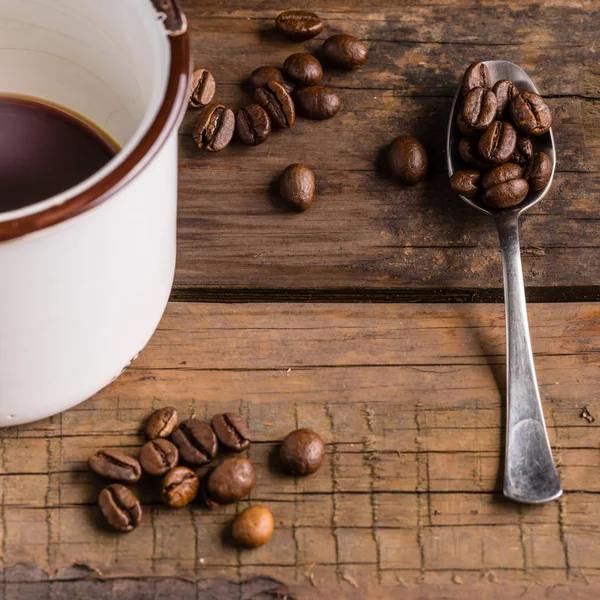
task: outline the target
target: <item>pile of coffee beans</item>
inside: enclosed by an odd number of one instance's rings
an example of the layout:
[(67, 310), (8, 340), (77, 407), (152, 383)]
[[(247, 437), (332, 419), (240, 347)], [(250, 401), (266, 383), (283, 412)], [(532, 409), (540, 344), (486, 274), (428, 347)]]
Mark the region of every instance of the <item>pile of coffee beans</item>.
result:
[(539, 191), (547, 185), (552, 173), (552, 159), (544, 152), (535, 150), (534, 138), (546, 134), (552, 125), (552, 112), (542, 97), (530, 91), (520, 91), (513, 82), (506, 80), (492, 81), (490, 71), (483, 62), (475, 62), (466, 69), (461, 86), (461, 106), (457, 113), (456, 124), (462, 135), (458, 142), (458, 152), (465, 167), (455, 172), (450, 179), (451, 189), (468, 198), (480, 198), (483, 203), (494, 208), (507, 208), (515, 206), (522, 202), (530, 191)]

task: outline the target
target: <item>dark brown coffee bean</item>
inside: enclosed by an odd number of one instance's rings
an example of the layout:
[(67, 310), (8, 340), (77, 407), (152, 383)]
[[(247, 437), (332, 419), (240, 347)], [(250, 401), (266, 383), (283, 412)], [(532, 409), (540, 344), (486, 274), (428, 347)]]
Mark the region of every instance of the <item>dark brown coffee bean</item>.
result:
[(466, 70), (462, 80), (461, 89), (464, 98), (473, 88), (479, 87), (488, 89), (491, 88), (491, 75), (487, 66), (481, 62), (473, 62)]
[(481, 133), (466, 123), (462, 115), (462, 107), (458, 114), (456, 120), (457, 125), (459, 130), (463, 135), (468, 137), (472, 137)]
[(468, 166), (480, 170), (489, 168), (490, 165), (484, 162), (481, 158), (478, 151), (477, 144), (473, 139), (465, 137), (461, 137), (458, 144), (458, 150), (462, 160)]
[(171, 438), (177, 447), (181, 458), (190, 464), (200, 466), (209, 463), (216, 457), (217, 451), (217, 439), (215, 433), (209, 423), (195, 419), (189, 419), (182, 422), (176, 430), (172, 434)]
[(515, 163), (523, 167), (533, 158), (534, 150), (532, 141), (530, 137), (525, 135), (518, 135), (517, 140), (517, 144), (514, 152), (510, 159), (510, 162)]
[(323, 22), (319, 16), (314, 13), (303, 10), (287, 10), (278, 15), (275, 20), (275, 24), (278, 30), (289, 39), (296, 40), (305, 40), (313, 38), (319, 34), (323, 29)]
[(494, 168), (487, 172), (482, 179), (482, 186), (485, 191), (495, 186), (505, 182), (523, 177), (523, 170), (518, 165), (511, 163), (507, 163)]
[(543, 190), (551, 179), (553, 166), (552, 161), (548, 155), (544, 152), (538, 152), (528, 164), (524, 175), (529, 184), (530, 189), (536, 191)]
[(206, 475), (205, 479), (204, 500), (211, 506), (229, 504), (240, 500), (246, 497), (252, 489), (255, 483), (256, 476), (254, 467), (248, 459), (243, 457), (234, 457), (226, 459)]
[(223, 414), (215, 415), (212, 420), (212, 426), (221, 445), (228, 449), (239, 453), (249, 447), (250, 443), (248, 429), (245, 422), (238, 416), (233, 413), (228, 412)]
[(544, 134), (549, 130), (552, 124), (552, 114), (549, 107), (542, 97), (535, 93), (526, 91), (519, 94), (513, 98), (510, 104), (510, 110), (512, 118), (517, 128), (524, 133), (537, 136)]
[(273, 80), (281, 85), (291, 94), (294, 90), (296, 86), (294, 82), (290, 81), (284, 74), (282, 70), (276, 67), (270, 66), (263, 66), (253, 71), (253, 72), (248, 80), (250, 86), (255, 89), (264, 85), (269, 81)]
[(318, 85), (306, 87), (301, 87), (296, 90), (293, 97), (298, 110), (303, 116), (311, 119), (320, 120), (331, 118), (339, 111), (341, 104), (339, 96), (330, 88)]
[(176, 445), (165, 439), (160, 438), (146, 442), (142, 447), (140, 453), (140, 463), (143, 470), (151, 476), (162, 476), (169, 470), (177, 465), (179, 455)]
[(153, 412), (148, 419), (146, 423), (145, 432), (148, 439), (165, 438), (169, 436), (176, 426), (178, 417), (177, 410), (173, 407), (164, 407)]
[(481, 137), (478, 143), (478, 150), (481, 157), (486, 161), (495, 165), (506, 163), (515, 151), (517, 140), (517, 133), (514, 127), (510, 123), (499, 121), (493, 121), (488, 127)]
[(402, 184), (409, 185), (414, 185), (420, 182), (426, 175), (428, 163), (427, 155), (423, 147), (418, 140), (409, 135), (404, 135), (396, 138), (390, 145), (387, 151), (387, 161), (389, 168), (392, 173)]
[(193, 72), (190, 80), (189, 105), (194, 108), (202, 108), (210, 103), (214, 96), (216, 88), (215, 80), (211, 73), (205, 69), (198, 69)]
[(205, 149), (212, 152), (217, 152), (223, 150), (230, 142), (233, 136), (235, 125), (235, 117), (233, 111), (219, 104), (210, 104), (201, 110), (193, 130), (193, 137), (195, 142), (200, 149)]
[(273, 516), (269, 510), (262, 506), (256, 505), (247, 508), (235, 518), (232, 527), (232, 535), (236, 543), (240, 546), (250, 548), (254, 548), (262, 546), (270, 539), (273, 532), (274, 524)]
[(476, 87), (469, 91), (465, 99), (462, 110), (462, 116), (466, 124), (473, 129), (481, 131), (486, 129), (495, 118), (497, 110), (497, 101), (494, 93), (490, 90), (480, 87)]
[(325, 446), (320, 436), (310, 429), (299, 429), (288, 434), (282, 442), (279, 451), (279, 457), (282, 469), (286, 472), (293, 475), (307, 475), (312, 474), (318, 470), (322, 463), (325, 453)]
[(450, 179), (451, 189), (455, 192), (466, 197), (471, 198), (477, 196), (479, 189), (479, 185), (481, 178), (481, 173), (476, 170), (459, 170), (454, 173)]
[(182, 466), (178, 466), (167, 472), (164, 478), (161, 491), (164, 502), (169, 506), (176, 508), (184, 507), (194, 500), (198, 492), (200, 484), (198, 477), (191, 469)]
[(516, 86), (510, 80), (499, 80), (493, 86), (492, 90), (496, 96), (498, 105), (497, 112), (497, 119), (501, 120), (505, 112), (509, 107), (509, 105), (512, 100), (519, 92)]
[(292, 79), (304, 85), (314, 85), (320, 82), (323, 76), (323, 72), (321, 64), (315, 57), (308, 53), (304, 52), (300, 52), (291, 55), (286, 58), (283, 67), (286, 74)]
[(328, 38), (323, 45), (324, 53), (330, 63), (337, 67), (345, 69), (354, 69), (363, 66), (367, 61), (369, 52), (367, 44), (351, 35), (345, 34), (336, 34)]
[(255, 103), (239, 109), (236, 113), (236, 132), (240, 140), (245, 144), (253, 146), (259, 145), (267, 139), (271, 131), (271, 122), (269, 117), (265, 110), (260, 106)]
[(529, 188), (527, 181), (522, 176), (522, 169), (518, 165), (511, 163), (506, 163), (496, 167), (490, 171), (483, 177), (482, 184), (485, 191), (483, 198), (483, 202), (489, 206), (496, 208), (507, 208), (515, 206), (524, 200), (527, 195)]
[(141, 473), (141, 467), (138, 461), (134, 458), (114, 449), (103, 449), (88, 458), (88, 464), (90, 469), (99, 475), (105, 478), (126, 483), (133, 483), (139, 480)]
[(142, 519), (142, 511), (140, 503), (134, 493), (126, 487), (120, 484), (111, 484), (101, 491), (99, 497), (99, 504), (101, 511), (108, 522), (113, 528), (123, 532), (129, 532), (135, 529), (140, 523)]
[(280, 178), (280, 184), (279, 188), (281, 197), (289, 203), (299, 210), (304, 211), (310, 207), (313, 201), (315, 192), (315, 177), (311, 169), (304, 165), (297, 163), (288, 166), (283, 172)]
[(292, 99), (290, 95), (283, 86), (275, 81), (272, 80), (255, 90), (256, 101), (264, 108), (269, 115), (273, 124), (280, 128), (288, 128), (292, 127), (295, 121), (295, 107)]

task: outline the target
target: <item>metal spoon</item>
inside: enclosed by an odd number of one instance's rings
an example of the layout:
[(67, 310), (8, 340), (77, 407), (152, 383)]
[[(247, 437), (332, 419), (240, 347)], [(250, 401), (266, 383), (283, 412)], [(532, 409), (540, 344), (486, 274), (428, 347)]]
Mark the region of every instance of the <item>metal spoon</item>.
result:
[[(503, 262), (506, 320), (507, 376), (507, 423), (504, 483), (504, 495), (516, 501), (527, 503), (543, 503), (559, 497), (562, 493), (545, 426), (537, 383), (529, 333), (519, 241), (518, 222), (519, 216), (536, 204), (547, 194), (553, 179), (556, 159), (553, 135), (551, 131), (535, 139), (536, 149), (545, 151), (553, 162), (551, 179), (543, 190), (530, 193), (522, 203), (511, 209), (494, 209), (485, 206), (472, 199), (460, 196), (468, 204), (494, 218), (498, 231)], [(519, 90), (537, 92), (533, 82), (521, 68), (510, 61), (485, 61), (493, 80), (507, 79), (515, 83)], [(460, 166), (457, 144), (460, 134), (456, 124), (456, 113), (460, 108), (460, 85), (453, 102), (447, 133), (447, 164), (450, 177)]]

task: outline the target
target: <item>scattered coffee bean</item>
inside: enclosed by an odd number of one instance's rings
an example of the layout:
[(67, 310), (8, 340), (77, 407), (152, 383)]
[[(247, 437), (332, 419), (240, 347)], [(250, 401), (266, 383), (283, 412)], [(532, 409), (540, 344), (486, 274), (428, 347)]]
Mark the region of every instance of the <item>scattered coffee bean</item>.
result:
[(481, 131), (486, 129), (495, 118), (497, 111), (497, 100), (495, 95), (491, 90), (481, 87), (475, 87), (469, 91), (465, 98), (462, 110), (462, 116), (465, 122), (470, 128)]
[(112, 484), (100, 491), (99, 500), (99, 504), (101, 511), (108, 522), (113, 528), (123, 532), (129, 532), (136, 528), (140, 523), (142, 519), (142, 511), (140, 503), (133, 492), (126, 487), (120, 484)]
[(319, 34), (323, 29), (324, 24), (320, 17), (314, 13), (303, 10), (287, 10), (278, 15), (275, 20), (275, 24), (278, 30), (284, 35), (290, 39), (295, 40), (305, 40), (313, 38)]
[(283, 172), (280, 178), (280, 184), (279, 188), (281, 197), (300, 211), (305, 211), (310, 207), (313, 201), (315, 192), (315, 178), (313, 172), (307, 166), (297, 163), (288, 166)]
[(253, 71), (253, 72), (248, 80), (250, 86), (255, 89), (264, 85), (269, 81), (273, 80), (281, 85), (291, 94), (295, 88), (295, 84), (286, 77), (281, 69), (271, 66), (263, 66)]
[(210, 104), (201, 110), (193, 130), (193, 137), (195, 142), (200, 149), (205, 149), (212, 152), (217, 152), (223, 150), (230, 142), (233, 136), (235, 125), (235, 119), (233, 111), (219, 104)]
[(427, 155), (425, 150), (418, 140), (409, 135), (404, 135), (396, 138), (390, 145), (387, 152), (387, 163), (393, 175), (402, 183), (406, 185), (414, 185), (420, 182), (426, 175), (428, 163)]
[(455, 192), (468, 198), (472, 198), (478, 195), (479, 189), (479, 185), (481, 178), (481, 173), (477, 170), (459, 170), (454, 173), (450, 179), (451, 189)]
[(466, 137), (461, 137), (458, 144), (458, 150), (462, 160), (468, 166), (480, 170), (488, 168), (490, 165), (484, 162), (480, 157), (476, 142), (470, 138)]
[(367, 44), (351, 35), (345, 34), (336, 34), (328, 38), (325, 42), (323, 47), (325, 55), (329, 61), (335, 66), (346, 69), (353, 69), (363, 66), (367, 61), (369, 52)]
[(171, 439), (177, 447), (181, 458), (190, 464), (200, 466), (209, 463), (216, 457), (217, 451), (217, 439), (215, 433), (209, 423), (195, 419), (189, 419), (182, 422), (176, 430), (172, 433)]
[(246, 458), (238, 456), (226, 459), (206, 475), (203, 487), (203, 499), (210, 507), (233, 503), (246, 497), (252, 489), (255, 483), (256, 476), (254, 467), (250, 461)]
[(279, 452), (279, 457), (282, 468), (285, 472), (294, 475), (308, 475), (316, 472), (321, 465), (325, 453), (325, 449), (323, 441), (315, 432), (309, 429), (299, 429), (288, 434), (281, 444)]
[(501, 120), (511, 101), (519, 92), (516, 86), (510, 80), (499, 80), (493, 86), (492, 90), (496, 96), (498, 108), (497, 109), (497, 119)]
[(140, 453), (140, 463), (143, 470), (151, 476), (162, 476), (169, 470), (177, 465), (179, 454), (176, 446), (168, 440), (161, 438), (146, 442), (142, 447)]
[(200, 483), (198, 477), (190, 468), (179, 466), (168, 471), (163, 480), (162, 491), (162, 496), (165, 503), (169, 506), (175, 508), (180, 508), (185, 506), (194, 500), (198, 492)]
[(139, 480), (141, 473), (141, 467), (138, 461), (134, 458), (118, 450), (112, 449), (103, 449), (88, 458), (88, 464), (91, 470), (103, 477), (116, 481), (127, 483), (133, 483)]
[(250, 548), (254, 548), (262, 546), (270, 539), (273, 532), (274, 522), (271, 512), (266, 508), (259, 505), (255, 505), (246, 509), (235, 518), (232, 528), (232, 535), (236, 543), (241, 546)]
[(218, 440), (221, 445), (228, 449), (239, 453), (249, 447), (250, 443), (248, 429), (245, 422), (238, 416), (233, 413), (228, 412), (223, 414), (215, 415), (212, 420), (212, 426), (216, 434)]
[(318, 85), (303, 87), (296, 89), (293, 97), (298, 110), (303, 116), (311, 119), (320, 120), (331, 118), (339, 111), (341, 104), (339, 96), (330, 88)]
[(474, 88), (479, 87), (488, 89), (491, 88), (491, 75), (487, 66), (482, 62), (473, 62), (467, 69), (462, 79), (461, 89), (463, 97), (466, 97), (469, 92)]
[(518, 135), (515, 151), (511, 157), (509, 162), (515, 163), (522, 167), (526, 165), (533, 157), (534, 151), (532, 139), (528, 136), (524, 135)]
[(548, 131), (552, 124), (552, 114), (550, 108), (541, 96), (532, 92), (527, 91), (519, 94), (513, 98), (510, 104), (510, 110), (512, 118), (517, 128), (524, 133), (536, 136), (542, 135)]
[(544, 189), (550, 180), (553, 166), (552, 161), (548, 155), (544, 152), (538, 152), (529, 163), (525, 171), (525, 179), (528, 181), (530, 190), (537, 191)]
[(292, 79), (304, 85), (314, 85), (320, 82), (323, 76), (323, 72), (321, 64), (315, 57), (308, 53), (304, 52), (300, 52), (291, 55), (286, 58), (283, 67), (286, 74)]
[(192, 74), (190, 82), (189, 105), (194, 108), (202, 108), (211, 103), (214, 96), (216, 87), (215, 81), (213, 75), (205, 69), (197, 69)]
[(524, 200), (528, 192), (529, 188), (527, 181), (523, 178), (522, 169), (518, 165), (511, 163), (506, 163), (492, 169), (483, 177), (482, 184), (485, 191), (483, 198), (483, 202), (489, 206), (496, 208), (507, 208), (515, 206)]
[(282, 85), (272, 80), (255, 90), (256, 101), (266, 110), (270, 117), (273, 124), (281, 128), (288, 128), (292, 127), (295, 121), (295, 107), (290, 95)]
[(517, 133), (514, 127), (508, 122), (497, 121), (493, 121), (488, 127), (481, 137), (478, 143), (478, 148), (480, 156), (486, 161), (492, 164), (497, 165), (502, 164), (508, 161), (515, 150), (517, 141)]
[(178, 414), (176, 409), (172, 407), (164, 407), (153, 412), (147, 420), (145, 428), (145, 432), (148, 439), (165, 438), (169, 436), (177, 425)]
[(256, 104), (252, 104), (238, 109), (236, 113), (236, 132), (240, 140), (245, 144), (255, 146), (264, 142), (268, 137), (271, 131), (271, 122), (269, 117), (265, 110), (260, 106)]

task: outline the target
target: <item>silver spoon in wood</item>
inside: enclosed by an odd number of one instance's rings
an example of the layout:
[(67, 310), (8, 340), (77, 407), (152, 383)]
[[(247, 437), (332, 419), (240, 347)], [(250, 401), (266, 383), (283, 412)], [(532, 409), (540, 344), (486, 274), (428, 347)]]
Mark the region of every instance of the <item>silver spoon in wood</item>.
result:
[[(547, 133), (536, 138), (537, 151), (544, 151), (552, 160), (552, 174), (547, 184), (542, 190), (529, 193), (525, 200), (515, 207), (506, 209), (493, 209), (461, 195), (463, 201), (494, 218), (498, 232), (503, 263), (506, 321), (507, 383), (507, 422), (504, 482), (504, 495), (516, 501), (535, 504), (550, 501), (560, 496), (562, 492), (545, 425), (537, 382), (529, 333), (519, 241), (518, 222), (520, 215), (542, 200), (550, 188), (554, 174), (556, 159), (553, 135), (551, 128)], [(538, 92), (528, 75), (517, 65), (510, 61), (485, 61), (493, 81), (505, 79), (513, 82), (520, 91)], [(449, 176), (461, 167), (457, 146), (460, 133), (456, 124), (457, 112), (460, 108), (460, 85), (453, 102), (447, 133), (447, 164)]]

